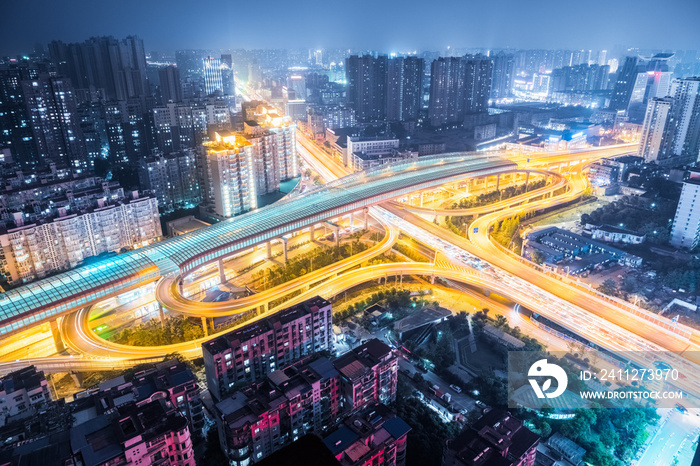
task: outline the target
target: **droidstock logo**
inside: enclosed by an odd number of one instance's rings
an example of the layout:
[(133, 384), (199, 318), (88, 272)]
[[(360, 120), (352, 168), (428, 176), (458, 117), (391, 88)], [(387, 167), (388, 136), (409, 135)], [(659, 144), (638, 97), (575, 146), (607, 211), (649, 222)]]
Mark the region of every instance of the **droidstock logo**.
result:
[[(538, 398), (555, 398), (561, 395), (565, 392), (568, 382), (567, 374), (560, 366), (552, 363), (548, 363), (546, 359), (537, 360), (528, 370), (529, 382)], [(552, 377), (556, 380), (557, 385), (555, 391), (548, 392), (552, 384)], [(541, 386), (536, 378), (543, 378), (548, 377)]]

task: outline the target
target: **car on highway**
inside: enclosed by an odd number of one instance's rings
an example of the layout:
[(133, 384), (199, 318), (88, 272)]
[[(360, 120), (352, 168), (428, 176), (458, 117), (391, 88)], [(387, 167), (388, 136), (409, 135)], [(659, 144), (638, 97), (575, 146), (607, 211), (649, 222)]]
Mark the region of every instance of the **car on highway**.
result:
[(458, 386), (454, 384), (451, 384), (450, 387), (453, 390), (458, 393), (461, 393), (462, 391), (462, 389)]

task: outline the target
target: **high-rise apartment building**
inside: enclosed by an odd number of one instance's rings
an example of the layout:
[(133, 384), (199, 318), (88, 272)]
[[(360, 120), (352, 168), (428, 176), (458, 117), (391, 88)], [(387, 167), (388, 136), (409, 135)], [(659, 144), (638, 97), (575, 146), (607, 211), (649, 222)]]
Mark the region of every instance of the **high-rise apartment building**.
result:
[(60, 74), (69, 78), (76, 90), (83, 91), (79, 94), (88, 98), (96, 93), (102, 95), (107, 100), (126, 100), (130, 98), (148, 96), (150, 92), (146, 71), (146, 62), (143, 41), (134, 35), (121, 40), (110, 37), (93, 37), (81, 43), (66, 44), (60, 41), (52, 41), (48, 47), (51, 60), (57, 67)]
[(347, 85), (347, 98), (348, 106), (355, 109), (356, 117), (359, 121), (367, 122), (372, 121), (380, 121), (386, 118), (388, 56), (374, 57), (370, 55), (357, 56), (353, 55), (345, 59), (345, 66)]
[(639, 149), (639, 155), (644, 157), (646, 161), (655, 161), (659, 163), (692, 163), (697, 161), (700, 156), (700, 77), (678, 79), (672, 82), (670, 97), (661, 99), (652, 99), (649, 103), (643, 125), (641, 142)]
[(63, 208), (57, 217), (47, 218), (32, 224), (23, 224), (21, 216), (16, 217), (17, 225), (0, 235), (0, 246), (4, 251), (6, 259), (5, 270), (0, 271), (11, 284), (26, 283), (58, 271), (71, 269), (81, 264), (85, 259), (107, 252), (117, 252), (122, 249), (145, 245), (162, 235), (157, 199), (150, 196), (139, 197), (135, 191), (130, 200), (123, 200), (107, 206), (101, 198), (96, 207), (87, 210), (69, 214)]
[(309, 131), (317, 138), (321, 139), (325, 138), (326, 129), (346, 128), (355, 126), (355, 110), (344, 106), (335, 105), (333, 106), (313, 106), (309, 108), (307, 115), (307, 123)]
[(315, 297), (277, 313), (267, 318), (245, 326), (216, 339), (203, 344), (203, 354), (208, 387), (213, 397), (220, 401), (237, 384), (262, 380), (266, 374), (281, 368), (305, 356), (321, 351), (332, 351), (334, 344), (332, 328), (332, 305), (323, 298)]
[(700, 243), (700, 197), (700, 170), (695, 169), (691, 169), (687, 178), (684, 182), (672, 227), (670, 243), (676, 247), (691, 250), (695, 249)]
[(350, 411), (359, 411), (374, 402), (389, 403), (395, 400), (397, 387), (398, 365), (398, 357), (389, 346), (377, 339), (372, 339), (366, 343), (342, 355), (333, 364), (340, 374), (344, 410)]
[(440, 57), (431, 64), (431, 72), (429, 115), (430, 124), (435, 127), (462, 123), (466, 115), (486, 112), (491, 90), (493, 63), (490, 59), (477, 55), (472, 57)]
[(499, 52), (493, 56), (493, 76), (490, 97), (492, 99), (501, 99), (511, 96), (515, 77), (515, 63), (513, 55), (503, 52)]
[(141, 187), (148, 190), (156, 196), (160, 210), (166, 212), (181, 208), (191, 208), (199, 204), (201, 197), (197, 165), (197, 153), (191, 149), (185, 150), (164, 155), (159, 155), (145, 159), (141, 163), (139, 178)]
[(415, 120), (421, 107), (424, 67), (424, 59), (416, 57), (396, 57), (388, 60), (387, 79), (387, 86), (386, 119), (392, 121), (410, 121)]
[(159, 76), (160, 90), (162, 101), (165, 105), (169, 102), (179, 102), (183, 100), (182, 87), (180, 79), (180, 73), (178, 68), (174, 66), (167, 66), (159, 69)]
[(246, 466), (257, 462), (308, 433), (317, 433), (336, 422), (340, 410), (338, 373), (329, 360), (323, 357), (313, 357), (308, 360), (284, 367), (267, 374), (265, 380), (236, 392), (216, 404), (216, 414), (220, 445), (232, 466)]
[(647, 107), (638, 150), (638, 155), (644, 158), (645, 163), (656, 162), (659, 158), (664, 159), (670, 155), (670, 150), (672, 139), (672, 135), (670, 130), (671, 124), (671, 110), (673, 103), (673, 99), (669, 97), (665, 98), (654, 98), (650, 100)]
[(38, 70), (25, 66), (21, 67), (16, 66), (0, 70), (0, 129), (0, 147), (10, 149), (13, 159), (23, 167), (36, 167), (41, 163), (32, 128), (29, 112), (24, 97), (22, 81), (38, 77)]
[(217, 136), (216, 140), (204, 143), (202, 155), (203, 177), (201, 184), (204, 190), (202, 196), (206, 206), (211, 213), (221, 219), (231, 217), (248, 211), (257, 207), (253, 151), (252, 145), (247, 141), (225, 133)]
[(671, 76), (668, 65), (668, 61), (674, 54), (657, 54), (650, 57), (626, 57), (624, 64), (617, 74), (617, 79), (613, 89), (609, 108), (618, 111), (624, 111), (632, 122), (641, 123), (644, 118), (647, 104), (650, 99), (666, 97), (669, 92)]
[(52, 161), (62, 165), (66, 165), (78, 168), (87, 168), (87, 156), (77, 115), (77, 108), (72, 86), (66, 78), (51, 77), (47, 74), (41, 74), (36, 78), (22, 82), (23, 93), (28, 112), (29, 119), (40, 160), (44, 163)]
[(672, 152), (676, 155), (687, 157), (690, 162), (696, 162), (700, 156), (700, 77), (691, 77), (672, 81), (671, 94), (673, 101), (673, 143)]

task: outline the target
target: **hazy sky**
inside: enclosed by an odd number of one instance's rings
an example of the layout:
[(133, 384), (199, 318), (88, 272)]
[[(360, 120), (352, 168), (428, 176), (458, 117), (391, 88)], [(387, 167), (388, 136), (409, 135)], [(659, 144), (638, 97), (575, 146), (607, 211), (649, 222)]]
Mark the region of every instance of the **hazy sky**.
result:
[(667, 49), (700, 49), (700, 0), (481, 0), (294, 0), (187, 0), (0, 0), (0, 54), (17, 54), (31, 51), (35, 42), (46, 44), (49, 40), (80, 41), (92, 35), (113, 35), (119, 38), (133, 33), (142, 37), (147, 51), (155, 50), (167, 52), (182, 48), (264, 48), (329, 47), (385, 50), (443, 50), (449, 45), (456, 47), (488, 47), (610, 49), (617, 45)]

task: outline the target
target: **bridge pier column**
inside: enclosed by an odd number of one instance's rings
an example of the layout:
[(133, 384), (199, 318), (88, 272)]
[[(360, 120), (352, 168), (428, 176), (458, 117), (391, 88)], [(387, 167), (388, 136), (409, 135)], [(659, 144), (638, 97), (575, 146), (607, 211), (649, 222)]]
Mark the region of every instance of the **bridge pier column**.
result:
[(314, 237), (314, 225), (312, 225), (309, 227), (310, 237), (310, 241), (312, 241), (313, 242), (315, 238)]
[(288, 260), (288, 239), (284, 237), (282, 237), (280, 238), (283, 244), (283, 251), (284, 263), (286, 264)]
[(272, 250), (271, 241), (267, 241), (266, 246), (267, 250), (266, 257), (268, 260), (272, 258)]
[(202, 326), (205, 338), (209, 336), (209, 331), (207, 319), (206, 317), (201, 317)]
[(500, 180), (500, 174), (497, 174), (496, 184), (496, 188), (497, 192), (499, 190)]
[(81, 373), (79, 373), (72, 371), (71, 370), (70, 375), (76, 386), (76, 387), (81, 388), (83, 387), (83, 377)]
[(433, 284), (434, 286), (435, 282), (435, 275), (431, 275), (431, 284)]
[(529, 191), (528, 190), (528, 186), (529, 182), (530, 172), (528, 171), (526, 175), (525, 186), (525, 192)]
[(363, 209), (364, 217), (364, 229), (367, 230), (368, 230), (368, 218), (369, 216), (368, 207), (364, 207)]
[(226, 275), (225, 274), (225, 270), (223, 262), (223, 258), (222, 258), (217, 261), (217, 263), (220, 281), (220, 284), (224, 284), (227, 283)]
[(420, 207), (423, 207), (424, 199), (424, 192), (421, 191), (420, 194)]
[(349, 215), (349, 216), (350, 227), (351, 233), (354, 227), (354, 212), (351, 212)]
[(50, 327), (56, 351), (58, 353), (62, 352), (66, 349), (62, 340), (58, 326), (58, 321), (53, 319), (50, 323)]

